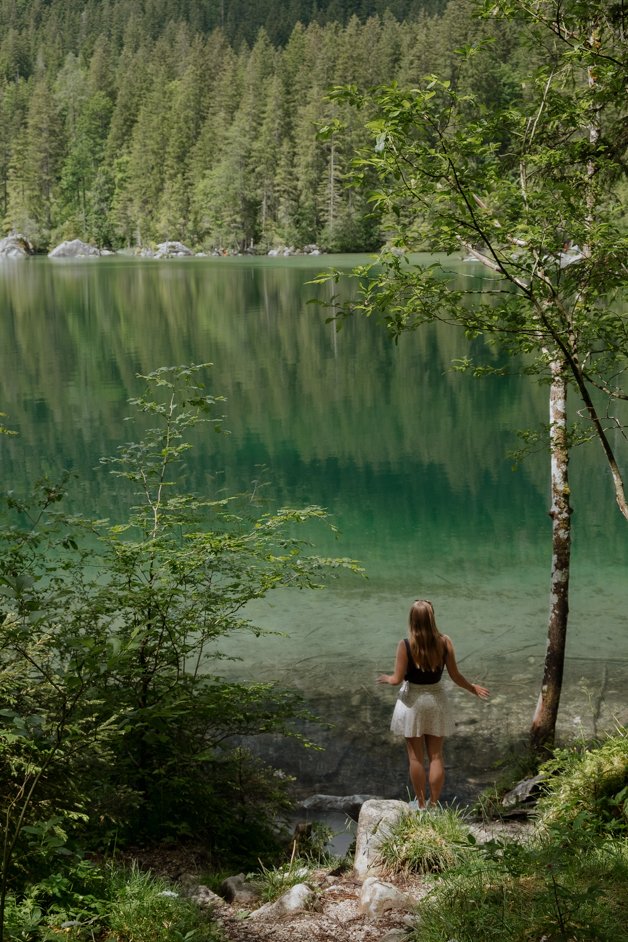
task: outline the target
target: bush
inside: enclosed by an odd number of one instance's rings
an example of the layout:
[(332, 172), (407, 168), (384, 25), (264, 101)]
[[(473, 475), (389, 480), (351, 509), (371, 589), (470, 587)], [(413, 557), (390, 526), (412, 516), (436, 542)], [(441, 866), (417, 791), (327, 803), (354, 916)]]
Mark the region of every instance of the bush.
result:
[(543, 796), (538, 803), (538, 827), (544, 830), (556, 829), (565, 834), (567, 829), (600, 833), (624, 834), (628, 829), (628, 732), (624, 726), (601, 742), (591, 744), (587, 747), (582, 745), (567, 749), (556, 750), (554, 757), (541, 768), (549, 774)]
[(59, 511), (67, 483), (40, 482), (30, 503), (8, 494), (6, 522), (0, 528), (0, 813), (4, 826), (4, 850), (0, 858), (0, 924), (8, 891), (21, 894), (48, 873), (66, 873), (66, 864), (80, 848), (102, 848), (125, 839), (153, 841), (193, 836), (217, 855), (244, 862), (273, 848), (274, 819), (286, 804), (286, 783), (244, 751), (241, 740), (261, 733), (293, 733), (295, 720), (308, 716), (297, 694), (268, 684), (237, 684), (220, 677), (220, 641), (234, 632), (262, 633), (246, 617), (247, 604), (278, 587), (316, 587), (333, 567), (354, 565), (346, 560), (319, 560), (295, 534), (297, 526), (326, 516), (319, 508), (263, 513), (251, 498), (182, 494), (177, 489), (191, 433), (199, 422), (221, 423), (213, 414), (217, 401), (205, 393), (196, 367), (163, 368), (144, 377), (145, 393), (132, 402), (146, 428), (141, 441), (126, 443), (105, 464), (118, 479), (120, 518), (117, 522), (71, 518)]
[(113, 942), (181, 942), (187, 939), (197, 942), (219, 942), (221, 936), (216, 927), (191, 901), (183, 898), (165, 881), (132, 865), (128, 870), (107, 865), (103, 870), (92, 866), (88, 880), (86, 872), (77, 879), (55, 877), (31, 887), (29, 894), (18, 903), (14, 896), (8, 897), (5, 921), (5, 938), (14, 942), (52, 942), (62, 936), (70, 942), (91, 942), (98, 937)]

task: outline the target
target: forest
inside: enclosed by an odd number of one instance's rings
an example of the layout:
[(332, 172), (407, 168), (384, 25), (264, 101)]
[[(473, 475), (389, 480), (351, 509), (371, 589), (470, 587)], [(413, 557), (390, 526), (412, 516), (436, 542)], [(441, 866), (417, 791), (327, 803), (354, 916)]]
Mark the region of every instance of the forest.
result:
[[(267, 252), (271, 247), (316, 245), (327, 251), (376, 250), (386, 239), (386, 220), (368, 203), (368, 187), (346, 187), (352, 159), (367, 142), (364, 116), (327, 97), (330, 87), (350, 83), (363, 90), (396, 80), (404, 86), (432, 74), (475, 96), (480, 106), (490, 108), (520, 97), (526, 56), (513, 23), (475, 17), (471, 0), (457, 0), (441, 10), (442, 3), (413, 0), (282, 4), (239, 2), (212, 4), (186, 0), (173, 4), (120, 0), (104, 3), (41, 2), (18, 4), (5, 0), (0, 3), (0, 214), (4, 231), (18, 230), (41, 252), (66, 239), (80, 238), (102, 247), (139, 249), (174, 238), (197, 250), (220, 252)], [(460, 48), (474, 44), (474, 56), (459, 56)]]

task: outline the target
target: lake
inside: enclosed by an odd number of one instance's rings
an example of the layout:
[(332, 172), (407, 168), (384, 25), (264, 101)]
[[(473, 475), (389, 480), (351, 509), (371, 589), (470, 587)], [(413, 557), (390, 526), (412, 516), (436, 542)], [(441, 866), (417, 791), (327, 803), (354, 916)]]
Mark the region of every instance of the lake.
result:
[[(308, 730), (327, 749), (319, 753), (266, 741), (261, 748), (297, 776), (303, 792), (406, 794), (405, 750), (386, 733), (395, 691), (374, 686), (376, 673), (392, 670), (396, 641), (405, 634), (408, 608), (416, 596), (432, 599), (440, 628), (453, 636), (462, 673), (491, 688), (492, 700), (484, 705), (457, 688), (453, 693), (460, 725), (447, 750), (448, 784), (444, 798), (465, 797), (494, 774), (493, 765), (510, 740), (526, 732), (538, 693), (546, 640), (550, 554), (548, 456), (541, 450), (513, 470), (508, 451), (519, 446), (515, 431), (545, 423), (547, 390), (513, 368), (515, 375), (479, 380), (451, 371), (451, 360), (468, 352), (468, 342), (451, 328), (434, 324), (393, 344), (379, 324), (351, 319), (338, 331), (312, 299), (329, 297), (330, 289), (306, 283), (328, 265), (349, 268), (364, 258), (331, 256), (319, 258), (238, 258), (153, 261), (118, 257), (76, 261), (32, 260), (0, 264), (0, 410), (20, 436), (0, 440), (3, 485), (19, 489), (42, 474), (68, 467), (79, 474), (73, 506), (96, 516), (115, 515), (115, 484), (96, 464), (129, 437), (127, 400), (142, 388), (135, 376), (166, 365), (211, 361), (210, 392), (224, 397), (226, 435), (207, 433), (198, 439), (186, 484), (202, 491), (219, 483), (230, 493), (261, 484), (270, 507), (318, 504), (330, 510), (338, 535), (320, 527), (313, 535), (318, 553), (356, 558), (364, 566), (367, 578), (344, 575), (322, 592), (277, 592), (254, 609), (259, 624), (286, 632), (286, 636), (232, 639), (230, 650), (243, 658), (233, 669), (240, 677), (294, 683), (333, 728)], [(563, 738), (626, 721), (628, 527), (615, 507), (610, 480), (597, 444), (575, 450), (572, 469), (574, 547), (567, 673), (559, 730)], [(476, 265), (452, 261), (452, 279), (481, 287), (483, 274)], [(474, 353), (496, 356), (474, 340)]]

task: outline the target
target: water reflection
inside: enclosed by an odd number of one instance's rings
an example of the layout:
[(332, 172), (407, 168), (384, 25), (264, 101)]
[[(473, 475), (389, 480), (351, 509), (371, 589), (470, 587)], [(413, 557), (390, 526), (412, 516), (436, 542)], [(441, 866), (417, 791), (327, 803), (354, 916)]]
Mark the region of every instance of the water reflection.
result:
[[(367, 582), (344, 577), (323, 594), (282, 593), (257, 606), (260, 622), (287, 631), (290, 637), (247, 642), (239, 670), (246, 676), (276, 677), (299, 684), (334, 719), (342, 707), (344, 727), (381, 725), (389, 705), (371, 686), (375, 671), (389, 668), (396, 640), (403, 634), (408, 603), (419, 593), (433, 599), (443, 628), (454, 636), (464, 670), (482, 677), (496, 694), (496, 707), (476, 719), (495, 729), (526, 723), (536, 691), (545, 642), (549, 557), (547, 458), (539, 453), (513, 474), (505, 452), (515, 444), (513, 430), (546, 421), (545, 392), (524, 375), (477, 380), (451, 372), (450, 361), (468, 351), (467, 341), (452, 329), (433, 325), (393, 345), (376, 323), (350, 320), (339, 333), (309, 301), (325, 289), (303, 284), (328, 260), (229, 259), (159, 262), (112, 259), (60, 264), (38, 259), (0, 267), (0, 405), (20, 437), (1, 441), (0, 471), (6, 486), (18, 486), (45, 471), (67, 466), (80, 473), (74, 505), (97, 516), (116, 515), (120, 497), (111, 478), (96, 463), (134, 433), (125, 422), (127, 399), (139, 391), (135, 374), (176, 363), (212, 361), (211, 392), (224, 395), (227, 435), (200, 434), (185, 485), (202, 491), (239, 490), (261, 480), (270, 505), (318, 503), (330, 509), (341, 532), (339, 539), (322, 529), (313, 534), (320, 552), (359, 558), (368, 570)], [(599, 663), (625, 664), (627, 529), (615, 509), (605, 467), (593, 446), (574, 457), (573, 492), (575, 531), (573, 590), (569, 648), (572, 708), (592, 719), (596, 711), (577, 685), (589, 674), (599, 688)], [(461, 266), (457, 276), (481, 284), (481, 274)]]

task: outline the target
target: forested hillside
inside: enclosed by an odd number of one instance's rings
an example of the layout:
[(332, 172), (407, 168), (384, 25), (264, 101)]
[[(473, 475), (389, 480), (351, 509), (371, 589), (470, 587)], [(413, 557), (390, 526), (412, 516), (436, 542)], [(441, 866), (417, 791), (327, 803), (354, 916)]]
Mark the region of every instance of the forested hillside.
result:
[[(329, 250), (373, 249), (385, 238), (381, 219), (370, 215), (365, 191), (348, 190), (342, 185), (352, 158), (364, 141), (363, 119), (326, 100), (326, 91), (334, 84), (354, 83), (363, 88), (390, 81), (411, 82), (434, 72), (478, 96), (487, 106), (519, 94), (517, 32), (493, 21), (473, 19), (471, 0), (455, 0), (440, 14), (435, 0), (384, 0), (268, 3), (146, 0), (2, 2), (0, 6), (0, 214), (4, 230), (18, 229), (41, 250), (65, 238), (79, 237), (102, 245), (134, 247), (176, 238), (202, 250), (267, 250), (271, 245), (316, 243)], [(475, 56), (463, 60), (455, 51), (471, 41), (492, 38)], [(341, 118), (348, 127), (321, 137), (319, 127), (332, 127)], [(264, 25), (248, 43), (250, 32)]]

